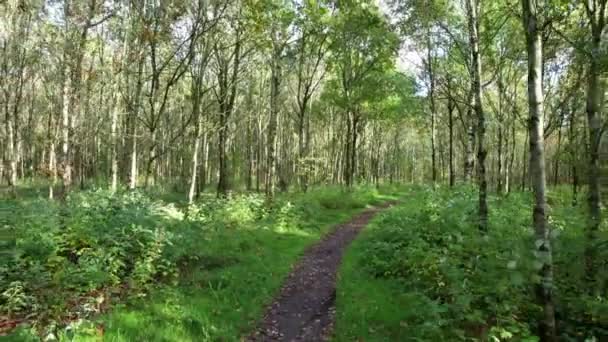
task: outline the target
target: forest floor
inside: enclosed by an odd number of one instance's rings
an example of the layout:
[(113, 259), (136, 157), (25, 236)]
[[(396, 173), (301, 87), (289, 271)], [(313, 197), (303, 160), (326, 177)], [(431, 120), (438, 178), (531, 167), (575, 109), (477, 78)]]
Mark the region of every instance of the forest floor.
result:
[[(405, 187), (384, 186), (379, 189), (372, 187), (358, 187), (348, 191), (335, 187), (321, 187), (305, 193), (279, 193), (271, 207), (267, 206), (262, 195), (244, 193), (229, 199), (217, 199), (211, 194), (205, 194), (193, 205), (186, 205), (182, 199), (162, 191), (110, 193), (104, 189), (72, 193), (67, 204), (68, 217), (60, 224), (60, 206), (44, 198), (44, 189), (15, 201), (0, 201), (0, 210), (15, 214), (0, 216), (0, 228), (8, 227), (15, 237), (12, 243), (20, 252), (15, 260), (0, 257), (0, 268), (7, 267), (7, 279), (0, 279), (0, 290), (13, 289), (26, 301), (0, 301), (0, 312), (11, 312), (5, 317), (0, 313), (0, 322), (22, 322), (14, 329), (0, 331), (0, 341), (38, 341), (40, 337), (53, 336), (60, 340), (85, 341), (237, 341), (263, 326), (264, 314), (294, 270), (305, 263), (302, 256), (317, 257), (333, 245), (345, 247), (380, 207), (403, 196)], [(338, 254), (327, 258), (327, 265), (333, 267), (327, 279), (330, 292), (334, 292), (334, 279), (339, 258)], [(71, 261), (66, 255), (80, 255), (77, 262)]]
[[(44, 189), (36, 193), (23, 190), (21, 199), (0, 201), (0, 236), (11, 237), (1, 245), (11, 246), (15, 253), (0, 256), (0, 341), (37, 341), (41, 339), (84, 342), (173, 341), (361, 341), (537, 341), (538, 307), (533, 303), (538, 263), (531, 247), (536, 243), (530, 225), (530, 192), (489, 195), (490, 229), (482, 236), (477, 227), (477, 190), (473, 187), (387, 186), (360, 186), (346, 191), (338, 187), (318, 187), (306, 193), (281, 193), (269, 206), (262, 194), (244, 193), (220, 200), (212, 194), (203, 194), (196, 203), (188, 205), (179, 194), (158, 190), (113, 193), (102, 189), (73, 192), (63, 206), (45, 198)], [(608, 262), (598, 266), (597, 281), (599, 295), (590, 295), (586, 286), (584, 262), (586, 239), (580, 223), (585, 222), (585, 206), (575, 202), (568, 187), (555, 187), (548, 193), (554, 250), (556, 310), (560, 335), (564, 341), (608, 341)], [(608, 260), (608, 225), (599, 231), (598, 260)]]
[(387, 202), (382, 205), (366, 210), (349, 221), (336, 227), (334, 231), (327, 235), (319, 242), (308, 249), (289, 275), (284, 283), (279, 294), (268, 307), (263, 320), (257, 330), (246, 341), (323, 341), (328, 339), (332, 329), (335, 317), (336, 279), (337, 272), (344, 252), (357, 235), (380, 210), (389, 206), (395, 202)]

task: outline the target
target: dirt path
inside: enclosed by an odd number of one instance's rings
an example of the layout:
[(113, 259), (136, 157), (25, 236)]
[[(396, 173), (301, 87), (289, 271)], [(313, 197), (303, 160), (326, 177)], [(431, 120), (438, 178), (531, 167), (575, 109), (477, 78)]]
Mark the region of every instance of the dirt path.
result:
[(329, 336), (333, 327), (335, 309), (336, 285), (336, 275), (344, 250), (354, 239), (359, 232), (377, 212), (393, 204), (389, 202), (381, 206), (366, 210), (348, 222), (337, 226), (334, 231), (327, 235), (319, 242), (308, 249), (286, 279), (278, 295), (267, 309), (264, 317), (255, 332), (245, 339), (245, 341), (325, 341)]

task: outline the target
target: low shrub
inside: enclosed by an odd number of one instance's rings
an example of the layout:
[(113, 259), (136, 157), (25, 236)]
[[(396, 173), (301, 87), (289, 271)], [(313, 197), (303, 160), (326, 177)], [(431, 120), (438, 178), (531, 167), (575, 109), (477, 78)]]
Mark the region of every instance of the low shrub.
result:
[[(280, 194), (273, 202), (267, 202), (261, 194), (244, 194), (225, 199), (203, 194), (199, 201), (189, 206), (153, 199), (148, 192), (137, 191), (112, 193), (106, 190), (94, 190), (72, 193), (64, 204), (43, 199), (0, 202), (0, 212), (9, 214), (0, 216), (0, 233), (9, 253), (0, 254), (0, 318), (6, 322), (30, 322), (40, 335), (104, 311), (112, 304), (130, 297), (146, 296), (155, 287), (187, 282), (193, 270), (222, 268), (239, 263), (244, 258), (255, 258), (258, 238), (269, 235), (247, 233), (254, 230), (278, 232), (297, 232), (300, 236), (310, 229), (320, 233), (320, 218), (333, 211), (349, 214), (353, 208), (361, 207), (377, 193), (366, 189), (350, 191), (345, 202), (341, 195), (333, 195), (337, 188), (313, 190), (305, 194)], [(336, 210), (327, 209), (334, 200)], [(19, 334), (27, 334), (28, 329), (21, 329)]]
[[(476, 226), (476, 190), (471, 188), (462, 187), (455, 190), (422, 188), (412, 192), (412, 197), (402, 205), (381, 216), (367, 234), (356, 261), (370, 276), (380, 279), (391, 279), (400, 283), (405, 295), (413, 293), (421, 294), (434, 304), (427, 309), (439, 314), (438, 333), (446, 340), (474, 338), (497, 340), (535, 340), (536, 325), (541, 309), (534, 302), (534, 287), (540, 280), (537, 275), (538, 263), (533, 255), (534, 238), (531, 226), (531, 193), (512, 193), (507, 196), (490, 198), (490, 228), (485, 235)], [(581, 208), (572, 207), (569, 201), (554, 199), (551, 220), (554, 244), (556, 310), (563, 338), (575, 339), (583, 336), (608, 338), (608, 306), (606, 294), (588, 297), (583, 274), (582, 256), (585, 240), (581, 224), (585, 218)], [(604, 253), (601, 260), (608, 260)], [(606, 271), (601, 277), (605, 281)]]

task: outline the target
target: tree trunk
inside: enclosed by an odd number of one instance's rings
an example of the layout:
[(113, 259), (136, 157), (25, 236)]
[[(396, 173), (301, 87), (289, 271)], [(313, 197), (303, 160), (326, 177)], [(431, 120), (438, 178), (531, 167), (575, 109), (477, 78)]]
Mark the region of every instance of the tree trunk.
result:
[(15, 133), (14, 129), (13, 120), (10, 115), (10, 112), (7, 107), (5, 122), (5, 127), (7, 136), (6, 145), (6, 158), (8, 162), (8, 166), (7, 171), (8, 171), (7, 178), (8, 184), (10, 188), (10, 191), (13, 197), (16, 197), (17, 170), (17, 160), (15, 150)]
[(507, 193), (511, 192), (512, 184), (514, 176), (513, 175), (513, 168), (515, 159), (516, 149), (516, 136), (515, 123), (511, 123), (511, 149), (508, 166), (505, 179), (505, 189)]
[(61, 153), (62, 151), (61, 160), (62, 183), (61, 198), (65, 199), (70, 188), (72, 180), (72, 165), (70, 157), (70, 127), (71, 83), (69, 70), (67, 66), (65, 66), (62, 95), (62, 111), (61, 130), (62, 144)]
[[(466, 131), (467, 137), (465, 145), (464, 182), (470, 182), (472, 178), (473, 170), (475, 162), (474, 147), (475, 149), (475, 140), (476, 136), (474, 120), (472, 113), (473, 109), (470, 105), (467, 110), (466, 123), (467, 124)], [(468, 100), (467, 98), (469, 104), (473, 103), (473, 89), (471, 88), (468, 95)]]
[(237, 92), (237, 85), (239, 76), (241, 57), (241, 27), (237, 27), (235, 34), (235, 45), (230, 58), (226, 58), (218, 51), (216, 51), (219, 67), (217, 76), (218, 80), (219, 95), (218, 99), (219, 109), (218, 155), (218, 174), (217, 197), (227, 197), (231, 186), (230, 181), (229, 166), (227, 156), (227, 143), (229, 136), (228, 128), (229, 119), (233, 111)]
[(479, 0), (467, 0), (467, 9), (469, 20), (469, 37), (471, 49), (472, 63), (471, 67), (472, 75), (471, 73), (472, 89), (474, 94), (473, 101), (473, 107), (476, 114), (477, 122), (477, 161), (479, 189), (479, 228), (482, 232), (486, 232), (488, 228), (487, 186), (486, 172), (485, 165), (486, 153), (484, 144), (485, 134), (485, 117), (482, 105), (482, 99), (481, 76), (482, 72), (480, 51), (479, 50), (479, 20), (478, 16), (479, 10)]
[(267, 200), (271, 201), (274, 195), (275, 187), (276, 165), (276, 151), (275, 147), (276, 143), (276, 137), (279, 106), (278, 102), (280, 93), (280, 54), (281, 52), (279, 48), (275, 46), (273, 50), (271, 73), (270, 113), (269, 118), (267, 138), (267, 166), (265, 193)]
[(578, 184), (579, 182), (578, 177), (577, 166), (578, 162), (577, 153), (577, 145), (575, 141), (576, 106), (573, 104), (570, 114), (569, 131), (568, 135), (569, 145), (569, 154), (571, 166), (572, 193), (572, 206), (577, 206), (578, 202)]
[(587, 89), (586, 109), (588, 126), (589, 151), (588, 168), (588, 192), (587, 196), (588, 214), (588, 220), (586, 232), (587, 242), (585, 252), (585, 270), (589, 293), (593, 293), (595, 289), (596, 270), (598, 262), (596, 245), (601, 221), (600, 165), (599, 155), (602, 131), (601, 112), (603, 101), (603, 89), (600, 75), (602, 71), (601, 59), (602, 53), (601, 49), (602, 35), (606, 21), (606, 0), (590, 0), (587, 6), (587, 12), (591, 25), (591, 56), (589, 60), (589, 69)]
[(116, 192), (118, 185), (118, 131), (117, 133), (118, 125), (118, 119), (121, 101), (119, 91), (120, 88), (118, 79), (115, 81), (114, 98), (114, 108), (112, 109), (111, 120), (111, 188), (110, 186), (112, 192)]
[(453, 130), (454, 126), (453, 121), (453, 115), (455, 104), (450, 98), (448, 101), (448, 117), (449, 139), (449, 184), (452, 188), (455, 184), (455, 180), (456, 174), (455, 176), (454, 161), (454, 146), (453, 142), (454, 134)]
[(253, 133), (252, 126), (253, 122), (251, 120), (247, 122), (247, 134), (246, 138), (247, 142), (246, 143), (247, 164), (246, 185), (246, 190), (251, 191), (253, 187), (253, 182), (254, 160), (254, 154)]
[(436, 135), (435, 118), (436, 114), (435, 98), (434, 94), (435, 92), (435, 79), (433, 71), (432, 49), (431, 34), (430, 30), (427, 30), (427, 71), (429, 75), (429, 94), (431, 117), (431, 154), (432, 182), (436, 184), (437, 178), (436, 153)]
[(342, 164), (343, 169), (344, 181), (346, 186), (350, 188), (351, 182), (351, 160), (352, 138), (353, 135), (352, 130), (352, 124), (354, 115), (350, 110), (347, 114), (347, 122), (346, 120), (347, 128), (347, 132), (346, 137), (344, 142), (345, 144), (345, 152), (343, 156), (344, 160)]
[(358, 131), (359, 115), (353, 115), (352, 128), (351, 133), (352, 131), (352, 142), (350, 159), (349, 182), (348, 186), (351, 187), (355, 184), (357, 165), (356, 161), (357, 155), (357, 143)]
[(133, 124), (131, 136), (130, 149), (131, 154), (130, 159), (129, 185), (129, 189), (132, 190), (136, 189), (137, 183), (138, 172), (137, 163), (137, 138), (136, 140), (137, 128), (134, 121)]
[(259, 193), (261, 188), (262, 168), (263, 163), (261, 162), (262, 158), (262, 127), (261, 117), (259, 117), (256, 126), (256, 185), (255, 187), (257, 192)]
[(196, 198), (199, 198), (201, 193), (203, 192), (206, 186), (209, 172), (209, 148), (208, 133), (205, 131), (202, 135), (202, 160), (199, 167), (198, 172), (199, 170), (199, 175), (197, 178), (197, 183)]
[(298, 170), (301, 190), (306, 193), (308, 186), (308, 177), (307, 162), (306, 158), (307, 156), (307, 152), (305, 140), (305, 132), (306, 108), (307, 104), (304, 102), (299, 109), (297, 126), (298, 132)]
[(497, 146), (498, 144), (497, 159), (497, 186), (496, 190), (498, 195), (503, 194), (503, 156), (503, 140), (504, 142), (503, 133), (503, 124), (502, 120), (498, 122), (498, 139)]
[[(146, 165), (145, 169), (144, 186), (145, 190), (149, 187), (151, 178), (154, 171), (154, 178), (156, 178), (156, 164), (155, 162), (157, 157), (156, 152), (158, 142), (157, 141), (157, 135), (155, 130), (150, 130), (149, 132), (151, 141), (148, 149)], [(154, 185), (155, 180), (151, 181)]]
[(544, 314), (540, 323), (540, 333), (541, 341), (546, 342), (557, 341), (553, 296), (553, 272), (552, 251), (546, 199), (546, 184), (544, 142), (543, 105), (543, 89), (542, 80), (543, 70), (542, 23), (539, 23), (537, 10), (542, 7), (530, 0), (522, 0), (523, 14), (523, 24), (526, 34), (528, 61), (528, 91), (529, 113), (530, 165), (531, 182), (534, 195), (533, 221), (535, 233), (535, 252), (537, 259), (541, 266), (539, 272), (540, 282), (536, 286), (536, 294), (538, 303), (543, 309)]
[(553, 182), (554, 186), (560, 185), (559, 184), (559, 171), (560, 157), (561, 151), (562, 135), (562, 131), (563, 119), (564, 115), (562, 114), (560, 117), (559, 121), (559, 125), (557, 129), (558, 131), (558, 137), (556, 150), (554, 160), (554, 168), (553, 172), (554, 172)]
[(523, 149), (522, 165), (523, 163), (520, 190), (522, 192), (526, 190), (527, 183), (529, 176), (527, 170), (528, 170), (527, 166), (528, 164), (526, 161), (528, 160), (529, 142), (530, 133), (529, 128), (526, 131), (526, 135), (523, 146), (522, 151)]
[(192, 153), (191, 175), (188, 197), (188, 203), (192, 204), (194, 200), (197, 188), (198, 162), (199, 153), (201, 141), (202, 125), (202, 118), (200, 114), (200, 89), (202, 81), (202, 75), (198, 75), (193, 81), (194, 85), (193, 88), (192, 115), (196, 121), (194, 141), (194, 145)]
[[(193, 203), (195, 197), (197, 186), (198, 163), (198, 159), (201, 141), (202, 121), (200, 117), (200, 113), (197, 113), (196, 118), (197, 122), (195, 132), (195, 140), (192, 155), (191, 176), (188, 197), (188, 203), (191, 204)], [(198, 108), (198, 103), (196, 105)]]
[(218, 137), (218, 173), (219, 177), (218, 181), (217, 190), (218, 197), (226, 197), (228, 194), (230, 188), (228, 178), (228, 169), (226, 151), (227, 129), (227, 113), (220, 113), (220, 125)]

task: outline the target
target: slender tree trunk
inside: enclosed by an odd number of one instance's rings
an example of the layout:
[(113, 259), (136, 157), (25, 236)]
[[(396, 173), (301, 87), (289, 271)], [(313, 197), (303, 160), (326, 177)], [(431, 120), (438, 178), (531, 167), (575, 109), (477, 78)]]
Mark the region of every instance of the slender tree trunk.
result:
[(261, 118), (258, 118), (256, 129), (256, 192), (260, 192), (261, 185), (262, 171), (262, 167), (263, 163), (261, 162), (262, 158), (262, 127)]
[(355, 184), (357, 173), (357, 144), (359, 116), (358, 114), (353, 116), (352, 127), (352, 142), (350, 159), (349, 182), (348, 186), (351, 187)]
[(55, 138), (56, 140), (55, 126), (52, 111), (50, 111), (48, 121), (48, 136), (47, 136), (49, 144), (48, 157), (49, 161), (48, 166), (50, 179), (48, 196), (50, 200), (54, 198), (54, 189), (57, 179), (56, 153)]
[(118, 120), (121, 100), (120, 99), (119, 90), (120, 88), (118, 79), (115, 81), (114, 98), (115, 104), (112, 110), (111, 119), (111, 188), (110, 186), (112, 192), (116, 192), (118, 185)]
[(556, 150), (554, 160), (554, 168), (553, 173), (554, 171), (553, 182), (554, 186), (560, 185), (559, 184), (559, 170), (560, 158), (561, 150), (562, 136), (563, 114), (562, 114), (559, 120), (559, 125), (557, 129), (558, 131), (558, 137)]
[(137, 127), (134, 121), (131, 135), (130, 150), (131, 154), (130, 157), (130, 161), (129, 184), (129, 189), (134, 190), (137, 186), (138, 171), (137, 162), (137, 140), (136, 136), (137, 132)]
[(299, 109), (298, 118), (298, 166), (298, 170), (300, 182), (301, 190), (304, 192), (306, 192), (308, 188), (308, 180), (307, 159), (306, 161), (307, 153), (305, 138), (306, 107), (308, 105), (304, 102)]
[(454, 166), (454, 145), (453, 141), (454, 137), (454, 132), (453, 114), (455, 106), (454, 102), (450, 98), (448, 101), (448, 117), (449, 139), (449, 184), (452, 188), (455, 184), (455, 180), (456, 176)]
[(193, 89), (192, 114), (196, 121), (194, 141), (194, 145), (192, 153), (192, 159), (190, 180), (188, 196), (188, 200), (189, 204), (192, 204), (194, 200), (197, 188), (198, 162), (201, 141), (202, 125), (202, 118), (200, 114), (200, 90), (202, 83), (202, 75), (197, 75), (193, 81)]
[(209, 171), (209, 147), (208, 134), (205, 130), (202, 135), (202, 143), (201, 141), (202, 149), (202, 160), (199, 167), (198, 172), (199, 170), (199, 175), (197, 179), (197, 185), (196, 198), (200, 198), (200, 194), (204, 191), (207, 181)]
[[(306, 158), (309, 156), (311, 149), (311, 144), (312, 138), (310, 126), (310, 116), (306, 116), (305, 123), (305, 133), (304, 150), (304, 154)], [(316, 180), (315, 176), (316, 170), (314, 167), (316, 165), (312, 164), (306, 168), (305, 179), (306, 189), (308, 189), (308, 185), (310, 181), (308, 177), (313, 177), (313, 184)]]
[(344, 159), (343, 164), (343, 172), (345, 184), (349, 188), (351, 184), (351, 160), (352, 138), (353, 135), (352, 130), (352, 124), (354, 115), (350, 110), (347, 114), (347, 122), (346, 120), (347, 128), (347, 132), (345, 140), (344, 138), (345, 148), (345, 152), (343, 156)]
[(11, 193), (14, 198), (16, 195), (17, 171), (17, 163), (15, 149), (15, 135), (13, 121), (7, 107), (5, 122), (5, 129), (7, 134), (6, 147), (6, 158), (8, 162), (8, 167), (7, 169), (8, 173), (7, 178)]
[(218, 174), (219, 176), (217, 188), (218, 197), (227, 197), (230, 187), (228, 179), (228, 168), (226, 151), (227, 129), (227, 113), (220, 113), (220, 126), (218, 134)]
[[(241, 57), (241, 39), (242, 27), (237, 27), (235, 34), (235, 42), (230, 59), (220, 58), (220, 66), (218, 76), (219, 96), (218, 100), (220, 109), (219, 118), (218, 147), (218, 172), (217, 197), (227, 197), (230, 191), (230, 173), (227, 155), (227, 142), (229, 138), (228, 126), (229, 120), (233, 110), (237, 93), (237, 85), (239, 76)], [(221, 55), (217, 50), (216, 52), (220, 57)]]
[(503, 124), (502, 120), (499, 120), (498, 125), (498, 139), (497, 143), (498, 147), (497, 156), (497, 172), (496, 170), (497, 178), (497, 186), (496, 190), (499, 195), (503, 193), (503, 157), (504, 159), (503, 144), (504, 139), (503, 136)]
[(538, 22), (540, 4), (534, 2), (530, 0), (522, 0), (523, 14), (523, 24), (526, 34), (528, 61), (528, 92), (529, 112), (530, 164), (531, 181), (534, 195), (533, 221), (535, 233), (535, 253), (538, 261), (542, 265), (539, 270), (539, 276), (541, 280), (536, 286), (536, 294), (538, 303), (543, 309), (544, 314), (540, 323), (540, 333), (541, 341), (546, 342), (557, 341), (553, 295), (553, 272), (552, 251), (546, 199), (546, 184), (544, 142), (543, 105), (544, 101), (542, 79), (543, 69), (542, 23)]
[(529, 134), (529, 129), (526, 130), (526, 135), (522, 150), (523, 150), (522, 165), (523, 163), (521, 180), (520, 189), (522, 192), (526, 190), (527, 183), (529, 176), (527, 170), (528, 170), (527, 166), (528, 164), (526, 161), (528, 160), (529, 142), (530, 132)]
[(602, 80), (600, 76), (602, 68), (601, 61), (601, 50), (602, 36), (606, 22), (606, 0), (588, 0), (587, 13), (591, 23), (591, 34), (592, 38), (591, 49), (591, 57), (589, 61), (589, 72), (588, 76), (586, 108), (588, 127), (589, 150), (588, 167), (588, 192), (587, 196), (588, 214), (588, 220), (586, 232), (587, 241), (585, 253), (586, 273), (589, 292), (593, 293), (595, 289), (596, 272), (598, 261), (596, 244), (601, 221), (600, 162), (599, 158), (602, 130), (601, 113), (603, 102), (603, 93)]
[[(464, 181), (469, 182), (472, 180), (473, 170), (475, 162), (474, 147), (475, 149), (475, 140), (476, 136), (474, 120), (472, 113), (473, 109), (470, 105), (467, 111), (466, 121), (467, 125), (466, 130), (467, 138), (466, 136), (465, 151), (464, 174)], [(469, 104), (473, 103), (473, 89), (470, 89), (468, 96), (468, 102)]]
[(197, 186), (197, 177), (199, 164), (198, 163), (198, 159), (201, 141), (202, 121), (200, 117), (200, 113), (196, 115), (197, 120), (195, 132), (195, 140), (192, 155), (191, 175), (189, 191), (188, 195), (188, 199), (189, 205), (193, 203), (195, 197)]
[(71, 83), (71, 77), (68, 70), (69, 70), (67, 66), (65, 66), (63, 85), (62, 104), (61, 130), (62, 144), (61, 153), (62, 151), (61, 159), (62, 185), (61, 198), (65, 198), (65, 197), (69, 191), (72, 181), (72, 165), (70, 157), (70, 129)]
[(479, 20), (478, 15), (480, 6), (478, 0), (468, 0), (467, 4), (467, 8), (469, 19), (469, 30), (472, 61), (471, 69), (472, 73), (471, 78), (474, 97), (473, 107), (476, 114), (477, 124), (477, 161), (479, 189), (479, 228), (482, 232), (486, 232), (488, 228), (487, 186), (485, 158), (486, 160), (486, 154), (484, 142), (485, 136), (485, 117), (482, 105), (482, 99), (481, 76), (482, 72), (480, 51), (479, 50)]
[(427, 71), (429, 75), (429, 94), (431, 117), (431, 154), (432, 182), (436, 184), (437, 178), (436, 153), (436, 127), (435, 118), (436, 114), (435, 97), (435, 74), (434, 76), (432, 49), (431, 34), (430, 30), (427, 30)]
[[(150, 138), (151, 140), (150, 145), (148, 148), (147, 158), (145, 170), (144, 184), (144, 188), (148, 188), (151, 182), (151, 178), (154, 176), (155, 179), (157, 175), (156, 170), (157, 165), (156, 161), (157, 157), (156, 152), (158, 142), (157, 141), (157, 133), (155, 129), (149, 131)], [(151, 183), (155, 184), (156, 183), (154, 178)]]
[(138, 68), (136, 86), (134, 97), (130, 106), (129, 114), (130, 120), (127, 143), (129, 151), (129, 189), (134, 190), (137, 186), (138, 171), (137, 162), (137, 124), (139, 113), (141, 94), (143, 87), (143, 76), (144, 58), (141, 54), (138, 58)]
[(255, 155), (254, 151), (253, 136), (253, 131), (252, 127), (253, 123), (251, 119), (247, 124), (247, 144), (246, 148), (247, 158), (247, 165), (246, 186), (246, 190), (250, 192), (253, 188), (253, 182), (254, 160)]
[(507, 193), (511, 193), (512, 183), (514, 178), (513, 173), (513, 168), (515, 160), (516, 150), (516, 136), (515, 123), (511, 123), (511, 149), (508, 167), (506, 174), (505, 183), (505, 189)]
[(569, 152), (571, 168), (572, 192), (572, 206), (578, 206), (578, 184), (579, 182), (578, 177), (577, 166), (578, 162), (577, 153), (577, 145), (575, 141), (576, 106), (572, 106), (572, 110), (570, 112), (569, 132), (568, 136), (569, 144)]
[(273, 52), (271, 72), (271, 87), (269, 120), (267, 138), (267, 148), (268, 152), (267, 157), (267, 168), (265, 192), (268, 200), (272, 200), (275, 189), (276, 163), (276, 149), (275, 151), (277, 126), (279, 106), (278, 102), (280, 93), (280, 55), (281, 51), (276, 46)]

